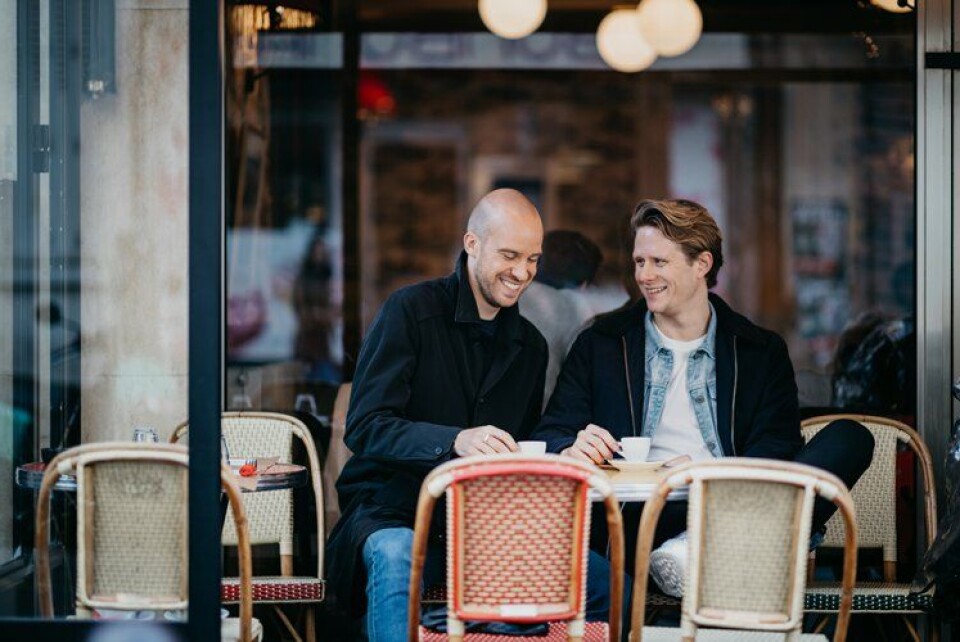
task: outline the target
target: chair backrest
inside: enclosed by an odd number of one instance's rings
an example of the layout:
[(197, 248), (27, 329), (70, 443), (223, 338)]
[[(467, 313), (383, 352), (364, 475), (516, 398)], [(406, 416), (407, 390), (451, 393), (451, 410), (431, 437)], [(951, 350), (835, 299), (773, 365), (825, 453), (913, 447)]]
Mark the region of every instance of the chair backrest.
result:
[[(187, 530), (188, 454), (181, 446), (120, 442), (82, 445), (60, 454), (46, 468), (38, 499), (35, 541), (37, 560), (38, 590), (42, 614), (50, 618), (53, 614), (49, 559), (49, 496), (58, 479), (65, 474), (75, 474), (78, 512), (76, 600), (78, 613), (87, 614), (94, 609), (137, 610), (179, 610), (187, 608), (188, 590), (188, 549)], [(239, 493), (227, 470), (221, 471), (222, 485), (236, 511), (241, 548), (241, 630), (244, 640), (249, 639), (252, 610), (249, 543)]]
[[(850, 414), (811, 417), (802, 423), (802, 434), (807, 442), (829, 423), (841, 419), (857, 420), (871, 431), (875, 444), (873, 458), (870, 465), (851, 491), (858, 518), (858, 545), (862, 548), (881, 548), (883, 553), (885, 580), (895, 581), (897, 556), (896, 481), (897, 448), (899, 443), (905, 443), (913, 450), (921, 470), (924, 486), (924, 511), (927, 548), (931, 545), (936, 533), (936, 490), (934, 485), (932, 461), (929, 451), (919, 435), (905, 423), (881, 417)], [(826, 534), (822, 545), (838, 547), (843, 545), (843, 523), (838, 514), (828, 521)]]
[(645, 505), (638, 538), (634, 592), (632, 641), (640, 640), (650, 554), (656, 523), (671, 489), (689, 486), (687, 574), (681, 612), (681, 635), (693, 639), (699, 626), (782, 632), (798, 636), (802, 624), (806, 564), (814, 500), (818, 494), (836, 503), (848, 525), (841, 604), (835, 639), (842, 642), (846, 634), (854, 580), (856, 549), (856, 531), (852, 499), (842, 482), (834, 476), (809, 466), (769, 460), (732, 458), (686, 465), (664, 476), (653, 496)]
[[(594, 467), (558, 455), (531, 456), (509, 455), (465, 458), (442, 465), (429, 474), (422, 487), (415, 528), (414, 551), (415, 568), (410, 585), (410, 639), (415, 639), (419, 620), (420, 575), (435, 501), (445, 493), (447, 502), (448, 630), (452, 636), (463, 635), (463, 620), (530, 622), (568, 621), (569, 636), (583, 635), (590, 512), (589, 489), (596, 488), (606, 501), (612, 539), (612, 605), (620, 605), (623, 547), (619, 510), (606, 477)], [(618, 607), (611, 610), (611, 638), (616, 640), (620, 617)]]
[(343, 468), (352, 455), (344, 440), (347, 413), (349, 408), (349, 400), (351, 392), (351, 382), (340, 384), (335, 400), (331, 417), (331, 434), (328, 451), (324, 462), (322, 475), (324, 490), (325, 524), (328, 534), (341, 516), (335, 484)]
[[(313, 439), (305, 425), (295, 417), (279, 413), (242, 411), (222, 413), (221, 427), (231, 458), (250, 458), (279, 456), (281, 462), (292, 463), (294, 439), (301, 441), (307, 456), (307, 462), (316, 509), (318, 538), (324, 536), (323, 489), (319, 459)], [(261, 493), (244, 493), (242, 497), (252, 545), (274, 544), (279, 546), (282, 575), (292, 575), (292, 565), (294, 530), (293, 495), (292, 490), (279, 490)], [(225, 522), (222, 536), (223, 544), (233, 546), (237, 544), (237, 536), (232, 519)], [(171, 438), (173, 442), (183, 441), (189, 434), (189, 426), (183, 422), (174, 432)], [(317, 577), (323, 578), (323, 545), (318, 547), (318, 562)]]

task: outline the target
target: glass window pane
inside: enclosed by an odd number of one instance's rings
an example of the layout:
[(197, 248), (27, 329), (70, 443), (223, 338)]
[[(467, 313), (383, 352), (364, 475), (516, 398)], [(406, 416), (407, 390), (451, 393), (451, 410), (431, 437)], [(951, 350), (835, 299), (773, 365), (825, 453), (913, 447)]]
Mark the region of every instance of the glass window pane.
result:
[(301, 411), (305, 421), (326, 425), (342, 375), (343, 356), (343, 231), (340, 190), (341, 119), (340, 72), (342, 40), (318, 14), (290, 8), (274, 14), (264, 5), (231, 6), (228, 20), (231, 48), (226, 97), (227, 127), (227, 329), (227, 404), (229, 409), (257, 408), (278, 411)]
[[(0, 611), (0, 617), (38, 617), (33, 537), (37, 490), (44, 462), (71, 446), (133, 441), (136, 428), (149, 429), (159, 442), (166, 442), (187, 413), (187, 318), (188, 6), (186, 2), (151, 3), (134, 0), (79, 3), (50, 0), (36, 2), (4, 0), (6, 20), (0, 28), (0, 241), (0, 305), (8, 314), (0, 323), (0, 473)], [(155, 572), (138, 573), (129, 565), (110, 580), (97, 571), (94, 592), (109, 595), (136, 594), (166, 573), (187, 580), (179, 538), (186, 535), (183, 496), (172, 512), (170, 537), (160, 538), (162, 506), (176, 494), (161, 492), (162, 481), (146, 463), (123, 470), (123, 483), (110, 485), (108, 473), (85, 477), (93, 502), (92, 526), (101, 536), (88, 554), (85, 573), (90, 578), (95, 560), (136, 551)], [(51, 493), (50, 516), (52, 590), (55, 618), (91, 614), (77, 608), (79, 576), (77, 490), (64, 482)], [(94, 607), (104, 617), (127, 617), (123, 607), (108, 608)], [(108, 513), (119, 506), (128, 512), (115, 524)]]
[(875, 35), (707, 33), (687, 56), (659, 60), (650, 70), (635, 74), (611, 73), (591, 48), (588, 34), (537, 34), (523, 41), (505, 42), (487, 34), (364, 33), (359, 91), (362, 281), (359, 285), (364, 329), (388, 295), (399, 287), (450, 272), (471, 205), (491, 188), (512, 186), (526, 193), (540, 208), (547, 231), (565, 229), (582, 233), (602, 248), (604, 260), (586, 296), (598, 313), (637, 297), (624, 227), (638, 199), (680, 196), (704, 203), (717, 219), (725, 237), (725, 262), (716, 291), (747, 317), (787, 338), (798, 376), (802, 407), (837, 408), (903, 416), (913, 415), (915, 355), (913, 345), (914, 260), (912, 18), (907, 14), (898, 25)]
[[(13, 231), (15, 189), (18, 176), (17, 157), (18, 142), (17, 131), (17, 22), (9, 19), (0, 23), (0, 276), (0, 310), (12, 311), (14, 307), (14, 294), (11, 288), (14, 246)], [(0, 480), (10, 480), (13, 476), (15, 435), (23, 430), (24, 414), (17, 412), (13, 405), (14, 374), (13, 369), (13, 353), (14, 339), (12, 331), (0, 332)], [(0, 483), (0, 564), (9, 561), (14, 555), (13, 503), (15, 491), (11, 483)], [(16, 15), (16, 0), (1, 0), (0, 11), (7, 16)], [(13, 319), (8, 311), (7, 317), (0, 321), (0, 327), (10, 328)]]

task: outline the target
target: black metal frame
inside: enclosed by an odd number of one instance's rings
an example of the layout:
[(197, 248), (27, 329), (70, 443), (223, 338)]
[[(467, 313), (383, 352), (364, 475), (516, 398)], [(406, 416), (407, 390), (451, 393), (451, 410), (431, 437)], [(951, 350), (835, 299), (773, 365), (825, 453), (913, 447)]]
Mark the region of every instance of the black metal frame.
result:
[(338, 2), (337, 29), (342, 33), (343, 63), (341, 78), (341, 155), (342, 171), (341, 188), (343, 248), (342, 254), (344, 287), (343, 313), (343, 380), (348, 381), (352, 379), (362, 339), (362, 306), (361, 285), (362, 281), (361, 244), (361, 219), (359, 209), (359, 173), (360, 123), (357, 117), (360, 49), (360, 31), (357, 24), (357, 7), (355, 2)]
[(188, 634), (191, 641), (217, 640), (220, 634), (219, 612), (221, 569), (221, 548), (219, 526), (213, 507), (219, 505), (220, 417), (222, 408), (223, 352), (223, 117), (222, 0), (192, 0), (189, 12), (189, 377), (188, 419), (191, 426), (189, 484), (189, 557), (190, 561)]
[(70, 0), (51, 0), (50, 13), (51, 36), (50, 41), (50, 157), (50, 284), (51, 302), (60, 301), (62, 322), (55, 326), (51, 325), (51, 345), (62, 346), (60, 353), (50, 351), (51, 388), (50, 392), (51, 422), (50, 447), (67, 446), (79, 443), (80, 371), (80, 344), (67, 342), (72, 330), (79, 332), (81, 322), (79, 296), (75, 296), (81, 280), (81, 266), (78, 260), (73, 265), (67, 261), (80, 257), (80, 115), (82, 67), (80, 57), (74, 54), (81, 49), (80, 4)]
[[(39, 7), (37, 3), (20, 0), (17, 4), (17, 176), (14, 197), (13, 244), (13, 300), (11, 325), (13, 337), (13, 362), (14, 382), (12, 400), (13, 407), (27, 409), (33, 414), (37, 406), (36, 319), (38, 261), (35, 250), (38, 237), (37, 202), (38, 181), (35, 171), (36, 138), (39, 132), (40, 99), (39, 80), (40, 41), (39, 34)], [(36, 421), (24, 435), (14, 435), (13, 460), (16, 466), (35, 451), (34, 434)], [(13, 506), (15, 519), (25, 519), (32, 511), (30, 499), (14, 489)], [(29, 538), (32, 529), (14, 529), (13, 546), (31, 547), (33, 542), (21, 541)], [(3, 482), (13, 485), (13, 479)]]
[[(219, 503), (219, 421), (222, 404), (222, 177), (222, 0), (192, 0), (189, 9), (189, 311), (189, 420), (192, 426), (189, 478), (190, 616), (187, 623), (159, 623), (178, 640), (212, 640), (220, 637), (220, 533), (211, 508)], [(39, 26), (39, 4), (32, 0), (20, 0), (17, 4), (18, 179), (15, 195), (14, 244), (25, 254), (14, 266), (14, 292), (24, 304), (14, 307), (10, 321), (15, 337), (14, 365), (32, 381), (36, 381), (36, 276), (39, 272), (34, 249), (39, 238), (36, 213), (37, 181), (33, 170), (43, 161), (39, 120), (39, 37), (34, 37)], [(70, 270), (79, 268), (61, 262), (75, 253), (69, 244), (79, 239), (79, 107), (82, 94), (79, 52), (80, 8), (71, 0), (51, 0), (51, 24), (64, 29), (61, 42), (51, 48), (51, 102), (62, 107), (51, 114), (51, 135), (55, 161), (51, 169), (51, 254), (53, 258), (51, 284), (54, 293), (64, 293), (71, 287)], [(63, 642), (87, 640), (95, 627), (133, 628), (137, 623), (23, 619), (0, 619), (0, 627), (6, 639), (30, 639), (36, 642)], [(73, 420), (67, 409), (79, 401), (66, 390), (53, 393), (53, 428), (60, 437)], [(14, 404), (29, 408), (37, 407), (36, 384), (16, 389)], [(66, 318), (79, 320), (79, 310), (68, 310)], [(54, 370), (71, 366), (50, 362)]]

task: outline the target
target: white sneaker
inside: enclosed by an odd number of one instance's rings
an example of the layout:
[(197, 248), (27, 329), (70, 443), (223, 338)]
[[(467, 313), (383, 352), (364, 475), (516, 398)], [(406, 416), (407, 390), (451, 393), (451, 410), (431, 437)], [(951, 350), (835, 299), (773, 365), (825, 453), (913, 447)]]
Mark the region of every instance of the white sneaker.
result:
[(665, 542), (650, 554), (650, 575), (663, 593), (676, 598), (682, 598), (687, 562), (687, 532), (683, 533)]

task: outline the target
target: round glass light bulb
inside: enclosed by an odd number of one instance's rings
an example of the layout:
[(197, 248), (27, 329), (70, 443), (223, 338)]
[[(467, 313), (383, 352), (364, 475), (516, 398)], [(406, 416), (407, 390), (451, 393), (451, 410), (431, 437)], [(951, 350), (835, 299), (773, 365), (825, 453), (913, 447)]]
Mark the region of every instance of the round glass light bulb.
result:
[(702, 32), (702, 13), (694, 0), (643, 0), (637, 8), (637, 14), (640, 25), (640, 30), (657, 53), (664, 56), (677, 56), (686, 52), (696, 44)]
[(870, 0), (872, 4), (886, 11), (896, 13), (905, 13), (913, 11), (915, 6), (915, 0), (908, 0), (907, 6), (900, 6), (897, 0)]
[(486, 27), (495, 34), (501, 37), (509, 39), (517, 39), (525, 37), (537, 30), (544, 20), (547, 10), (547, 0), (479, 0), (478, 7), (481, 19)]
[(598, 50), (604, 61), (613, 69), (623, 72), (638, 72), (650, 66), (656, 60), (656, 53), (640, 31), (635, 10), (631, 8), (616, 9), (603, 18), (598, 28), (596, 37)]

